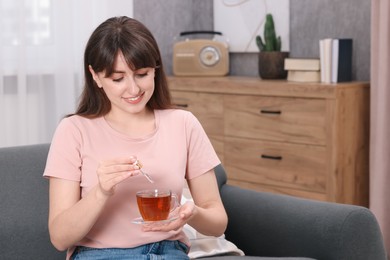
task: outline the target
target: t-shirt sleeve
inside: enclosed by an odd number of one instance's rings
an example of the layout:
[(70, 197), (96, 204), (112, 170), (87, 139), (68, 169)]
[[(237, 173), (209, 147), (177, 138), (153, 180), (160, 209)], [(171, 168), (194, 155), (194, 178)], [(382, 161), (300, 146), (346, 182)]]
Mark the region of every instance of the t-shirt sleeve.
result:
[(188, 113), (186, 124), (187, 138), (188, 152), (187, 179), (192, 179), (201, 175), (205, 173), (214, 168), (221, 163), (210, 141), (201, 124), (198, 120), (192, 113)]
[(77, 181), (81, 181), (81, 171), (82, 161), (80, 149), (81, 150), (82, 136), (78, 128), (70, 118), (64, 118), (59, 124), (54, 134), (48, 155), (44, 175), (46, 177), (55, 177), (68, 180)]

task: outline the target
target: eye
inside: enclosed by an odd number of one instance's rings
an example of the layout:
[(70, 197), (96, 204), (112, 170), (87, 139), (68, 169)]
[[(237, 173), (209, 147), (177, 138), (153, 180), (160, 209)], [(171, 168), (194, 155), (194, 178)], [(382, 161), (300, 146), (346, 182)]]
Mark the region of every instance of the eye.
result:
[(115, 82), (121, 82), (123, 79), (123, 77), (119, 77), (121, 78), (113, 78), (112, 80)]
[(146, 76), (149, 74), (147, 73), (137, 73), (136, 76), (141, 78)]
[(148, 76), (152, 69), (150, 68), (143, 68), (138, 70), (137, 69), (136, 73), (135, 73), (138, 78), (142, 78)]

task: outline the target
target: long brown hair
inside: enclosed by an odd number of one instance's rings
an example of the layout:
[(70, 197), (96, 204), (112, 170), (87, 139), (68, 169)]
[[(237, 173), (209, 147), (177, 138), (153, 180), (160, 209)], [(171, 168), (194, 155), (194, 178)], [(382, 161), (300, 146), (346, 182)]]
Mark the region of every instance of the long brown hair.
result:
[(121, 51), (129, 67), (133, 70), (148, 67), (155, 68), (155, 89), (153, 94), (146, 106), (151, 109), (163, 109), (172, 108), (171, 99), (159, 49), (156, 41), (151, 33), (143, 24), (136, 20), (125, 16), (121, 16), (108, 19), (97, 27), (90, 37), (85, 49), (84, 58), (84, 69), (85, 79), (84, 88), (80, 98), (79, 104), (75, 114), (90, 118), (94, 118), (106, 115), (111, 109), (111, 104), (103, 89), (98, 87), (89, 70), (90, 65), (96, 73), (104, 71), (107, 77), (112, 74), (117, 53)]

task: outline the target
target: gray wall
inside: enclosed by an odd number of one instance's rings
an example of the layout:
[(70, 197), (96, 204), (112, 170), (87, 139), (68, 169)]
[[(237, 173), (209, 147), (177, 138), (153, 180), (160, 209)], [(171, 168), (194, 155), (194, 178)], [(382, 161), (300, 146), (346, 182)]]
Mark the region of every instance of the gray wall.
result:
[[(370, 60), (370, 0), (290, 0), (290, 57), (319, 57), (319, 40), (327, 37), (338, 38), (346, 37), (354, 39), (353, 48), (353, 80), (369, 80)], [(213, 0), (134, 0), (134, 17), (144, 23), (153, 33), (160, 47), (165, 68), (168, 75), (172, 75), (172, 48), (175, 38), (181, 31), (200, 30), (213, 30)], [(230, 75), (251, 76), (258, 76), (257, 53), (230, 53)]]

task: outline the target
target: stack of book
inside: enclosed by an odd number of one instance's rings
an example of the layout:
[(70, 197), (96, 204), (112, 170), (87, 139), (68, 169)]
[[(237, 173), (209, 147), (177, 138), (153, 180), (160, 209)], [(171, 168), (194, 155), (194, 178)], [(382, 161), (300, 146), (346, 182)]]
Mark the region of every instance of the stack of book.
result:
[(321, 74), (321, 82), (328, 83), (333, 83), (351, 81), (352, 79), (352, 39), (347, 38), (339, 39), (328, 38), (320, 40), (319, 44), (320, 48)]
[(320, 82), (321, 78), (320, 67), (320, 59), (314, 58), (286, 58), (284, 64), (284, 69), (288, 71), (287, 81), (304, 82)]

